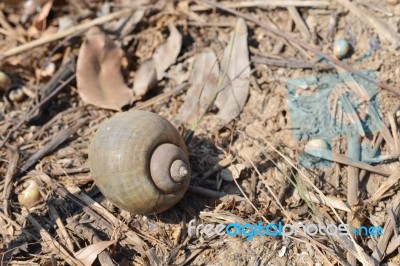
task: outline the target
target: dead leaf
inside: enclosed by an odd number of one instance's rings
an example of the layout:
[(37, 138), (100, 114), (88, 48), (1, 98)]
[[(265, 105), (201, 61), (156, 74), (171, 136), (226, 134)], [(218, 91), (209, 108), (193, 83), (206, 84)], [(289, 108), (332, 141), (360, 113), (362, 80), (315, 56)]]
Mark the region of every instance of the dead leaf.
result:
[(146, 94), (149, 89), (154, 87), (157, 83), (157, 77), (155, 63), (153, 59), (151, 58), (143, 63), (138, 70), (135, 78), (133, 91), (134, 91), (135, 96), (142, 96)]
[(122, 107), (130, 103), (133, 97), (133, 91), (125, 85), (121, 70), (121, 59), (123, 54), (122, 49), (97, 27), (92, 27), (86, 34), (85, 40), (80, 49), (77, 64), (77, 85), (79, 94), (83, 101), (89, 104), (92, 104), (98, 107), (120, 111)]
[(221, 90), (214, 104), (220, 109), (217, 115), (223, 125), (229, 122), (238, 116), (245, 105), (249, 92), (249, 87), (250, 67), (248, 46), (247, 39), (247, 27), (244, 19), (239, 18), (236, 24), (235, 29), (231, 36), (228, 46), (225, 48), (223, 58), (221, 64), (221, 72), (226, 73), (225, 77), (222, 76), (223, 80)]
[(135, 79), (133, 91), (137, 97), (143, 96), (145, 94), (156, 85), (159, 80), (163, 79), (166, 70), (173, 64), (174, 64), (181, 49), (182, 43), (182, 37), (181, 35), (174, 25), (170, 24), (169, 26), (170, 35), (165, 42), (158, 47), (155, 51), (151, 59), (146, 60), (140, 67), (138, 71)]
[(75, 258), (79, 260), (86, 266), (91, 266), (94, 262), (99, 254), (108, 247), (116, 242), (117, 241), (113, 240), (111, 241), (103, 241), (96, 243), (90, 245), (80, 250), (74, 254)]
[(179, 123), (189, 122), (193, 119), (198, 119), (206, 110), (216, 96), (218, 87), (219, 67), (216, 55), (214, 53), (211, 49), (205, 49), (204, 51), (196, 56), (195, 65), (192, 75), (192, 86), (188, 89), (185, 101), (181, 107), (177, 116), (175, 120)]
[(237, 164), (235, 165), (231, 165), (226, 169), (221, 170), (220, 177), (225, 181), (231, 182), (235, 179), (238, 179), (243, 170), (246, 168), (245, 165), (241, 164)]
[(169, 27), (170, 35), (166, 42), (159, 46), (155, 51), (153, 58), (155, 62), (156, 69), (158, 81), (162, 79), (166, 70), (173, 64), (174, 64), (178, 56), (181, 49), (182, 41), (182, 36), (173, 24), (169, 24), (168, 29)]

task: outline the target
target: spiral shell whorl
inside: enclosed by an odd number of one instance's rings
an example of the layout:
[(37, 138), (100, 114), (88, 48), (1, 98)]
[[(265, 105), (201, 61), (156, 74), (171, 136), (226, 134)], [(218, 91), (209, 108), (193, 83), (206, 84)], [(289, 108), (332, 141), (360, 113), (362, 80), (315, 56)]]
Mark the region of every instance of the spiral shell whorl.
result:
[[(105, 197), (118, 207), (137, 214), (152, 214), (162, 212), (176, 204), (183, 196), (189, 185), (190, 173), (188, 155), (184, 141), (173, 125), (163, 118), (153, 113), (141, 111), (131, 111), (118, 114), (103, 123), (97, 131), (91, 143), (89, 153), (89, 159), (91, 171), (96, 184)], [(181, 182), (175, 175), (171, 177), (170, 173), (177, 160), (182, 161), (188, 171), (187, 175), (181, 175)], [(152, 173), (158, 164), (158, 169), (161, 173), (154, 178)], [(160, 186), (160, 182), (168, 183), (166, 187)]]

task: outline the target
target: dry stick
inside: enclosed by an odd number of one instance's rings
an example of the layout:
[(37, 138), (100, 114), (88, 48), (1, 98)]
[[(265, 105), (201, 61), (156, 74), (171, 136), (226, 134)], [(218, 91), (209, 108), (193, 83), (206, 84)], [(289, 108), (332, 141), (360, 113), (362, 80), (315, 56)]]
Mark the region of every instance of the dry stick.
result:
[(25, 118), (26, 119), (21, 120), (17, 125), (10, 130), (0, 145), (0, 150), (10, 138), (15, 131), (17, 130), (28, 121), (31, 115), (39, 109), (42, 105), (47, 103), (51, 98), (66, 86), (69, 82), (75, 78), (75, 74), (72, 76), (62, 84), (61, 83), (57, 89), (56, 89), (28, 112)]
[(86, 120), (79, 122), (76, 126), (62, 130), (55, 135), (45, 146), (30, 157), (21, 168), (21, 169), (17, 175), (22, 173), (27, 170), (40, 160), (40, 159), (49, 154), (55, 150), (63, 143), (73, 134), (85, 123), (86, 123)]
[[(384, 254), (389, 242), (389, 240), (393, 232), (394, 224), (395, 226), (395, 221), (389, 218), (386, 222), (383, 229), (384, 232), (382, 236), (379, 238), (377, 246), (375, 248), (374, 252), (372, 253), (372, 257), (380, 263), (383, 258)], [(400, 211), (399, 201), (392, 205), (394, 209), (394, 215), (395, 217), (399, 215)]]
[(232, 14), (243, 18), (276, 35), (283, 38), (295, 43), (312, 52), (316, 55), (320, 56), (327, 59), (336, 65), (340, 67), (349, 72), (355, 72), (354, 74), (368, 81), (378, 85), (379, 87), (388, 91), (400, 97), (400, 91), (392, 86), (384, 82), (376, 82), (373, 78), (356, 71), (354, 68), (348, 65), (334, 57), (324, 53), (321, 50), (305, 41), (299, 39), (291, 34), (278, 29), (276, 29), (264, 23), (260, 20), (256, 18), (251, 16), (227, 7), (219, 3), (214, 2), (207, 0), (199, 0), (199, 1), (220, 9)]
[(330, 207), (330, 206), (336, 209), (345, 211), (346, 212), (351, 212), (350, 205), (337, 198), (330, 197), (326, 196), (323, 198), (319, 195), (312, 192), (308, 192), (307, 196), (309, 196), (308, 200), (312, 201), (312, 202)]
[(84, 266), (84, 264), (80, 261), (76, 259), (61, 245), (53, 238), (51, 236), (40, 224), (29, 212), (29, 211), (24, 208), (22, 210), (22, 215), (27, 218), (39, 233), (41, 236), (44, 244), (49, 248), (56, 254), (60, 255), (68, 264), (73, 265)]
[(126, 8), (121, 10), (87, 22), (83, 23), (67, 29), (50, 35), (46, 35), (40, 38), (8, 50), (3, 53), (0, 53), (0, 58), (6, 58), (26, 51), (53, 41), (58, 40), (73, 34), (79, 31), (83, 31), (93, 26), (99, 25), (117, 19), (131, 15), (134, 8)]
[[(16, 230), (20, 231), (24, 234), (26, 234), (36, 241), (40, 241), (40, 239), (35, 235), (30, 233), (29, 230), (23, 230), (24, 228), (17, 223), (12, 219), (7, 216), (2, 212), (0, 210), (0, 217), (16, 228)], [(0, 264), (1, 266), (1, 262), (0, 260)]]
[[(312, 6), (310, 7), (325, 7), (330, 5), (329, 1), (310, 1), (288, 0), (283, 1), (269, 0), (254, 0), (252, 1), (243, 1), (235, 2), (225, 1), (220, 3), (224, 5), (231, 8), (236, 8), (259, 7), (265, 6), (278, 7), (287, 7), (291, 6), (304, 7)], [(190, 8), (193, 11), (202, 11), (209, 10), (210, 8), (206, 6), (195, 6)]]
[[(110, 221), (104, 218), (95, 211), (87, 204), (68, 191), (65, 188), (54, 181), (47, 175), (42, 172), (34, 170), (30, 172), (31, 175), (36, 177), (40, 179), (44, 182), (57, 193), (63, 197), (70, 200), (79, 207), (83, 208), (83, 211), (96, 220), (103, 226), (111, 232), (113, 232), (115, 228), (110, 222)], [(129, 242), (139, 254), (146, 254), (144, 250), (145, 244), (137, 235), (132, 232), (133, 236), (131, 237), (127, 235)]]
[(375, 192), (366, 202), (371, 203), (369, 204), (375, 205), (387, 191), (393, 188), (400, 180), (400, 174), (399, 172), (395, 172), (397, 173), (392, 174)]
[(305, 149), (305, 152), (318, 158), (322, 158), (326, 160), (332, 161), (349, 166), (357, 167), (357, 168), (366, 170), (370, 172), (374, 173), (387, 177), (389, 177), (392, 173), (375, 166), (372, 166), (368, 164), (356, 160), (350, 159), (345, 155), (333, 152), (333, 151), (321, 149)]
[(132, 109), (137, 110), (142, 110), (155, 104), (173, 95), (183, 92), (188, 88), (190, 84), (188, 83), (184, 83), (174, 88), (170, 91), (156, 96), (142, 103), (140, 103), (133, 107)]
[(355, 4), (347, 0), (336, 0), (341, 4), (347, 8), (350, 12), (354, 14), (360, 18), (362, 22), (366, 22), (370, 24), (370, 26), (374, 27), (381, 38), (386, 40), (392, 43), (393, 46), (396, 50), (400, 45), (400, 37), (391, 27), (376, 16), (371, 12), (366, 9), (359, 7)]
[[(348, 226), (350, 233), (354, 227), (352, 222), (357, 218), (353, 216), (355, 211), (354, 207), (358, 204), (359, 180), (359, 169), (355, 167), (349, 166), (348, 169), (348, 203), (351, 209), (352, 207), (352, 212), (348, 213), (347, 218), (348, 216)], [(361, 153), (360, 147), (361, 137), (356, 133), (351, 133), (348, 139), (348, 157), (352, 160), (359, 160)], [(352, 265), (356, 265), (357, 261), (355, 257), (348, 251), (347, 256), (348, 261)], [(354, 234), (355, 241), (358, 241)]]
[(311, 34), (308, 28), (296, 7), (290, 6), (292, 7), (288, 7), (287, 9), (292, 18), (300, 32), (302, 34), (304, 39), (310, 40), (311, 38)]
[(392, 113), (390, 116), (389, 114), (389, 122), (391, 127), (392, 135), (394, 140), (394, 144), (395, 148), (394, 148), (397, 154), (400, 152), (399, 138), (397, 126), (395, 119), (395, 117)]
[[(398, 226), (396, 222), (397, 219), (396, 218), (392, 209), (393, 208), (388, 208), (388, 211), (389, 217), (394, 223), (393, 234), (394, 232), (394, 239), (398, 237), (399, 235)], [(398, 252), (400, 255), (400, 247), (398, 247)], [(389, 248), (389, 245), (388, 246)]]
[[(354, 239), (350, 234), (350, 237), (338, 234), (335, 237), (337, 240), (351, 252), (352, 252), (355, 257), (365, 265), (374, 265), (373, 259), (367, 254), (365, 252), (362, 247), (361, 247), (355, 243)], [(326, 197), (318, 187), (316, 187), (312, 181), (296, 166), (294, 162), (276, 148), (266, 139), (263, 136), (262, 139), (267, 145), (284, 159), (288, 164), (294, 168), (303, 179), (305, 181), (323, 198)], [(329, 206), (334, 214), (338, 219), (340, 223), (344, 224), (343, 220), (340, 217), (336, 211), (332, 206)]]
[[(126, 231), (124, 233), (127, 238), (131, 240), (135, 243), (141, 243), (142, 248), (146, 244), (138, 237), (136, 233), (129, 229), (127, 225), (123, 223), (111, 213), (102, 206), (80, 190), (78, 187), (73, 187), (71, 186), (67, 188), (68, 192), (74, 195), (85, 204), (91, 207), (94, 211), (98, 213), (108, 221), (116, 228), (121, 228)], [(148, 249), (145, 253), (149, 259), (152, 265), (161, 265), (160, 261), (157, 257), (153, 249)]]
[(74, 251), (74, 246), (72, 242), (71, 238), (65, 228), (64, 224), (63, 224), (59, 215), (56, 209), (52, 203), (50, 202), (48, 202), (47, 206), (48, 206), (51, 219), (56, 223), (59, 229), (58, 231), (57, 229), (57, 233), (60, 232), (59, 235), (60, 239), (63, 239), (70, 252), (73, 253)]
[(271, 66), (275, 66), (287, 68), (296, 68), (309, 69), (313, 69), (318, 67), (316, 64), (310, 63), (303, 61), (291, 59), (287, 59), (275, 58), (260, 56), (251, 56), (251, 61), (255, 63), (268, 65)]
[[(91, 243), (96, 243), (104, 241), (98, 236), (97, 235), (94, 230), (89, 227), (79, 223), (71, 219), (68, 220), (67, 226), (70, 230), (74, 231), (80, 236), (86, 239)], [(98, 253), (98, 259), (101, 265), (105, 265), (109, 266), (111, 265), (115, 265), (110, 256), (110, 255), (107, 250), (103, 250), (99, 255)]]
[(12, 146), (8, 146), (10, 158), (8, 168), (5, 176), (4, 183), (3, 196), (2, 194), (3, 202), (3, 210), (6, 215), (9, 216), (8, 207), (8, 200), (10, 196), (12, 188), (13, 180), (14, 173), (18, 163), (19, 155), (18, 150)]

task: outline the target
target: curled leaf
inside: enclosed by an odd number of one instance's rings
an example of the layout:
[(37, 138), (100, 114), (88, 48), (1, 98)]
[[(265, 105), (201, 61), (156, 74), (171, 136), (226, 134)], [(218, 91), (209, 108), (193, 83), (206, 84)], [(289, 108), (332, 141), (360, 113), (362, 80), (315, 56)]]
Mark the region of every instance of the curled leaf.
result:
[(164, 76), (166, 70), (173, 64), (174, 64), (181, 49), (182, 43), (182, 37), (181, 35), (174, 25), (170, 24), (169, 26), (170, 35), (165, 42), (158, 47), (155, 51), (152, 57), (143, 63), (140, 67), (138, 71), (135, 79), (133, 91), (134, 91), (135, 95), (139, 97), (145, 94), (157, 84), (157, 81), (161, 80)]
[(219, 67), (216, 55), (212, 50), (207, 49), (196, 56), (195, 65), (192, 75), (192, 86), (188, 89), (185, 101), (181, 107), (177, 116), (176, 117), (176, 122), (181, 123), (192, 121), (194, 119), (198, 120), (212, 103), (217, 94), (218, 88)]
[(77, 64), (77, 85), (79, 94), (84, 102), (103, 108), (115, 110), (119, 111), (124, 106), (131, 102), (133, 95), (132, 90), (125, 85), (121, 70), (121, 60), (123, 52), (119, 45), (118, 45), (109, 38), (97, 27), (92, 27), (86, 34), (85, 40), (80, 49)]
[(247, 39), (247, 27), (244, 19), (239, 18), (236, 24), (235, 29), (231, 36), (228, 46), (225, 48), (223, 58), (221, 64), (221, 72), (227, 75), (222, 75), (221, 89), (215, 102), (215, 105), (220, 109), (217, 115), (223, 125), (225, 124), (238, 116), (243, 108), (247, 99), (249, 92), (249, 87), (250, 67), (248, 46)]

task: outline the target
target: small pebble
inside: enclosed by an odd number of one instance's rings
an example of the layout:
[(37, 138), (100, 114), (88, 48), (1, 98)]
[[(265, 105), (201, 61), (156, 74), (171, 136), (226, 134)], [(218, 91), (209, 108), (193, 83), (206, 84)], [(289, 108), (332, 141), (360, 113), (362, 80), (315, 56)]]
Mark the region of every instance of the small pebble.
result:
[(349, 52), (350, 48), (350, 46), (349, 42), (345, 39), (340, 39), (336, 40), (333, 46), (333, 55), (339, 59), (341, 59), (347, 56)]
[(400, 2), (397, 0), (387, 0), (387, 3), (391, 5), (396, 5)]
[(4, 92), (8, 90), (9, 89), (11, 85), (11, 81), (8, 75), (5, 73), (1, 71), (0, 72), (0, 92)]

